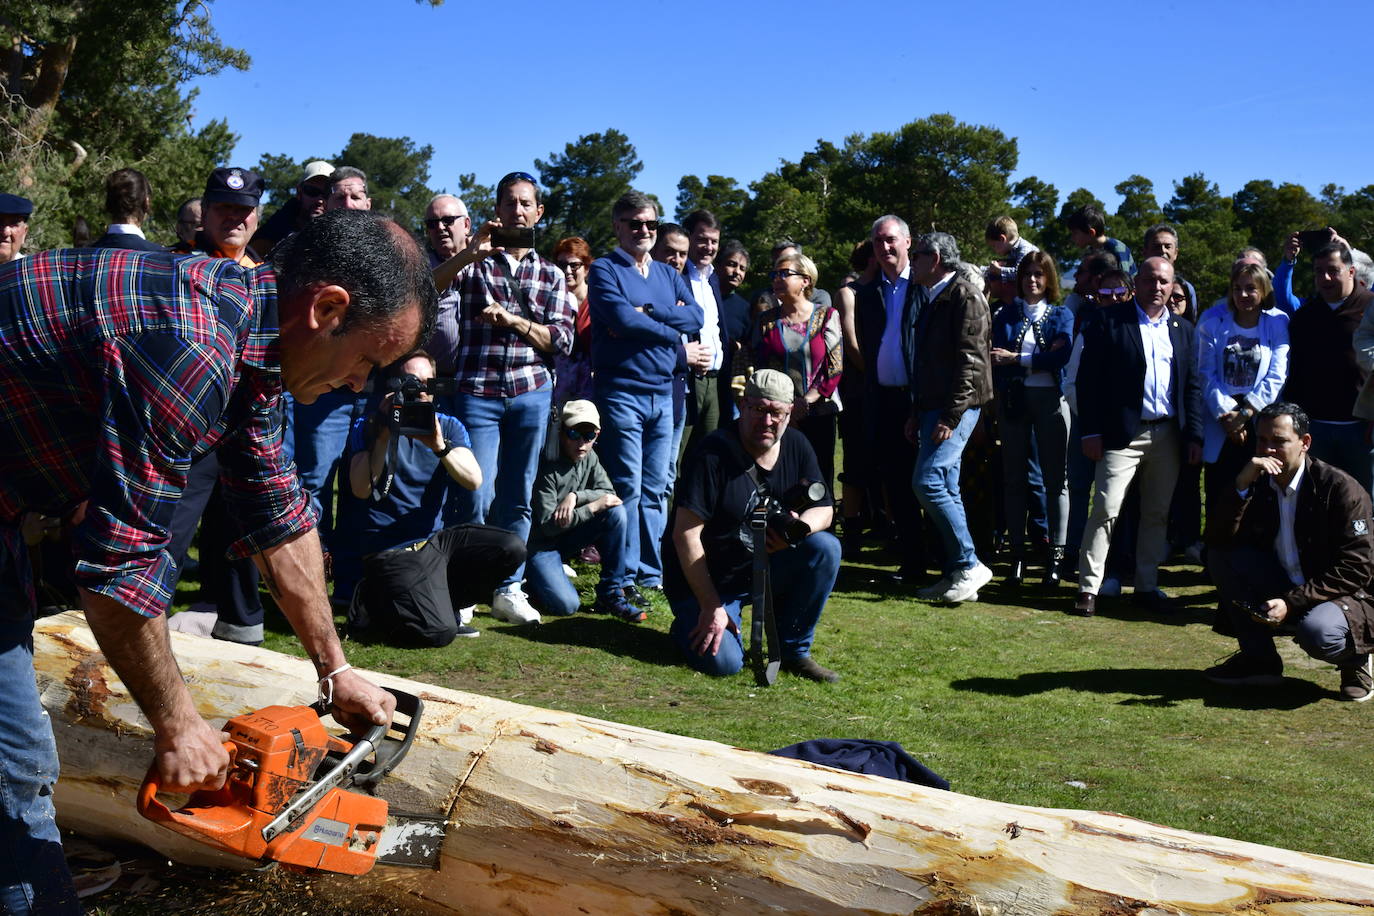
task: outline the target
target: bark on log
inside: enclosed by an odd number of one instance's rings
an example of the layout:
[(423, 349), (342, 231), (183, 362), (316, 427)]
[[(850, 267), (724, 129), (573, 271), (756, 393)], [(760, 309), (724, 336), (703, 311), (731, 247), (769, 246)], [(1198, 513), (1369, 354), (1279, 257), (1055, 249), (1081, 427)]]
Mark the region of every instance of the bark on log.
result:
[[(398, 811), (447, 814), (449, 825), (439, 872), (379, 867), (363, 879), (320, 877), (311, 888), (318, 898), (384, 892), (389, 903), (422, 912), (575, 914), (920, 913), (943, 914), (1341, 914), (1374, 911), (1374, 866), (1165, 828), (1115, 814), (1010, 805), (787, 760), (717, 744), (376, 675), (376, 680), (422, 695), (428, 707), (422, 731), (405, 763), (383, 784), (382, 792)], [(34, 639), (38, 677), (63, 760), (56, 801), (62, 824), (85, 835), (136, 840), (188, 864), (243, 865), (138, 817), (133, 796), (151, 758), (148, 725), (106, 664), (79, 614), (41, 620)], [(268, 651), (172, 634), (176, 651), (202, 715), (217, 721), (263, 705), (311, 702), (314, 673), (307, 662)]]

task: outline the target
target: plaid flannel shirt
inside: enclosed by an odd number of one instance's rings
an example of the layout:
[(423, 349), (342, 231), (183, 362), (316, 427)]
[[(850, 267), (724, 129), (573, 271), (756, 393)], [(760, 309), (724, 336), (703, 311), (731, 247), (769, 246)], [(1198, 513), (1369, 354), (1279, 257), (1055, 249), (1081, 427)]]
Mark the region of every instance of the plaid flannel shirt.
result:
[(74, 531), (76, 582), (150, 617), (163, 613), (172, 601), (177, 571), (167, 550), (171, 517), (192, 460), (216, 449), (229, 512), (243, 534), (230, 547), (230, 556), (244, 558), (312, 528), (317, 520), (292, 466), (283, 456), (276, 278), (270, 267), (244, 268), (229, 260), (116, 250), (47, 251), (0, 269), (0, 440), (11, 444), (0, 451), (0, 545), (12, 557), (24, 555), (16, 543), (18, 522), (27, 510), (62, 516), (86, 501), (85, 518)]
[[(493, 255), (464, 268), (457, 279), (460, 294), (459, 347), (456, 374), (458, 392), (480, 396), (511, 398), (542, 387), (550, 381), (549, 365), (554, 354), (568, 355), (571, 351), (577, 305), (567, 288), (562, 270), (532, 250), (520, 260), (513, 281), (504, 255)], [(496, 326), (479, 319), (482, 310), (493, 304), (549, 328), (554, 352), (546, 355), (535, 349), (513, 328)], [(524, 289), (528, 308), (524, 305), (517, 287)]]

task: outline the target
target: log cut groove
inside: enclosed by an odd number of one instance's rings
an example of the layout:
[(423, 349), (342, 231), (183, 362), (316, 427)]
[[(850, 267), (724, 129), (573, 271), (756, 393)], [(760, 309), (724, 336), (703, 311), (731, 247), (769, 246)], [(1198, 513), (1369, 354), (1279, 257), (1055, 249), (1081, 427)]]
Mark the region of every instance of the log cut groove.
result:
[[(447, 817), (441, 869), (433, 872), (381, 867), (358, 879), (321, 875), (310, 883), (314, 899), (352, 899), (369, 892), (418, 913), (642, 914), (646, 916), (786, 913), (1001, 914), (1374, 914), (1374, 866), (1181, 831), (1114, 814), (1016, 806), (823, 767), (697, 740), (374, 674), (376, 681), (422, 696), (426, 717), (409, 757), (382, 785), (380, 793), (399, 811)], [(61, 824), (86, 836), (140, 842), (179, 863), (240, 868), (248, 865), (141, 819), (133, 799), (151, 758), (150, 730), (125, 688), (105, 663), (81, 615), (72, 613), (40, 620), (35, 635), (35, 660), (43, 703), (51, 716), (63, 764), (56, 799)], [(173, 633), (173, 645), (200, 712), (215, 723), (258, 707), (313, 701), (314, 671), (305, 659)]]

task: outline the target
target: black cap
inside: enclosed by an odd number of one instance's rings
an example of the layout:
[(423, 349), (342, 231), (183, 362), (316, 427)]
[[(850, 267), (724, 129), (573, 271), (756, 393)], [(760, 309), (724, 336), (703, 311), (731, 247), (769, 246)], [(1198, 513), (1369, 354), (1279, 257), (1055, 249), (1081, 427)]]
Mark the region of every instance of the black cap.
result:
[(0, 214), (29, 216), (33, 210), (33, 204), (29, 199), (16, 195), (4, 193), (0, 193)]
[(206, 203), (223, 202), (255, 207), (259, 205), (264, 188), (264, 182), (261, 176), (249, 169), (235, 168), (217, 168), (210, 174), (202, 200)]

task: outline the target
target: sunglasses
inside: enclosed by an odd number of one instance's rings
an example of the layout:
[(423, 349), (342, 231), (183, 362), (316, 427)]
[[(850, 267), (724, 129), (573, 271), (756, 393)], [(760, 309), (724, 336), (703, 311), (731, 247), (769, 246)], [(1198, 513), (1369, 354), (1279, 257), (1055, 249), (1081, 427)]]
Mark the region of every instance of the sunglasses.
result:
[(1116, 295), (1123, 295), (1131, 291), (1126, 287), (1114, 287), (1112, 288), (1102, 288), (1097, 290), (1098, 294), (1103, 296)]
[(452, 226), (456, 221), (468, 218), (464, 215), (447, 215), (442, 217), (428, 218), (423, 219), (424, 225), (428, 228), (436, 228), (441, 225), (446, 228)]
[(642, 228), (647, 228), (652, 231), (656, 231), (659, 227), (660, 223), (658, 219), (644, 220), (629, 218), (622, 218), (621, 222), (625, 223), (633, 230), (638, 230)]
[(599, 436), (599, 430), (594, 430), (590, 432), (584, 432), (574, 427), (566, 429), (566, 433), (569, 439), (574, 442), (594, 442)]
[(521, 182), (526, 182), (537, 187), (538, 183), (536, 179), (528, 173), (523, 171), (517, 171), (509, 173), (500, 180), (497, 187), (504, 187), (510, 184)]

